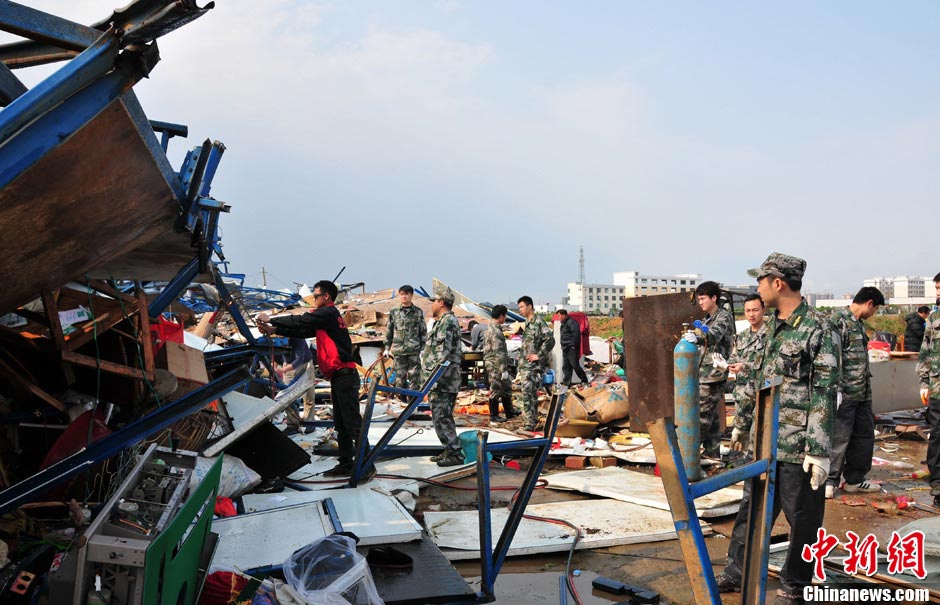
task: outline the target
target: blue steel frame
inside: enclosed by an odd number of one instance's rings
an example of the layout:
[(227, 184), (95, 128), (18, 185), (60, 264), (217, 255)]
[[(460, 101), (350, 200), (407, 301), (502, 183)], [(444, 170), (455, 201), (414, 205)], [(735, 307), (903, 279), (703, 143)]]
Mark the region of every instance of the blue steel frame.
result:
[[(748, 526), (742, 601), (763, 604), (766, 589), (770, 536), (775, 487), (779, 397), (775, 388), (771, 396), (772, 406), (756, 406), (754, 422), (758, 429), (754, 447), (758, 453), (767, 452), (767, 456), (745, 465), (690, 484), (683, 462), (675, 427), (671, 418), (658, 420), (648, 425), (673, 517), (697, 602), (722, 605), (711, 561), (694, 503), (695, 499), (745, 480), (752, 480), (751, 513)], [(756, 518), (755, 512), (764, 514), (762, 518)], [(745, 590), (753, 594), (748, 601)], [(754, 572), (758, 574), (755, 583)]]
[[(478, 503), (481, 558), (481, 590), (477, 595), (481, 603), (495, 600), (495, 581), (507, 555), (513, 538), (523, 517), (525, 509), (533, 492), (550, 450), (568, 391), (563, 389), (553, 396), (545, 422), (545, 430), (542, 438), (529, 439), (521, 442), (487, 443), (488, 431), (477, 431), (477, 449)], [(503, 453), (522, 448), (533, 450), (533, 458), (517, 498), (494, 548), (492, 542), (490, 500), (489, 453)], [(566, 584), (561, 578), (562, 594), (565, 595)]]
[[(450, 363), (446, 360), (435, 368), (420, 390), (415, 390), (379, 385), (377, 380), (373, 382), (369, 392), (362, 421), (355, 464), (348, 486), (352, 488), (356, 487), (363, 476), (364, 470), (370, 468), (386, 449), (390, 441), (432, 389)], [(413, 398), (375, 445), (369, 449), (368, 436), (376, 395), (379, 391)]]
[(233, 390), (251, 379), (243, 366), (229, 372), (183, 397), (162, 407), (115, 432), (89, 444), (86, 448), (54, 464), (24, 480), (0, 492), (0, 514), (4, 514), (37, 496), (51, 487), (90, 468), (95, 464), (113, 456), (131, 444), (139, 442), (168, 427), (178, 420), (199, 410), (209, 402)]

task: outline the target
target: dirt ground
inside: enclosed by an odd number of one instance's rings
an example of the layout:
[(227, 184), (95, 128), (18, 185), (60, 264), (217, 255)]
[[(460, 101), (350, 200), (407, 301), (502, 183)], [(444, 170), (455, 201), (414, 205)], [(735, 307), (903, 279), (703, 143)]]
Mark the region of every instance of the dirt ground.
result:
[[(883, 482), (883, 493), (842, 499), (843, 494), (837, 490), (835, 499), (827, 501), (824, 527), (845, 542), (845, 531), (853, 530), (863, 537), (872, 532), (878, 539), (883, 551), (893, 531), (914, 520), (935, 515), (912, 507), (886, 513), (879, 512), (872, 503), (890, 504), (896, 496), (909, 496), (922, 505), (933, 505), (926, 481), (911, 479), (912, 469), (922, 468), (927, 442), (891, 439), (877, 442), (875, 455), (888, 463), (874, 466), (869, 478)], [(600, 575), (659, 592), (663, 603), (682, 605), (694, 603), (678, 540), (576, 551), (572, 567), (582, 571), (575, 583), (584, 603), (618, 603), (625, 598), (592, 589), (591, 580)], [(497, 604), (559, 603), (559, 576), (564, 573), (567, 553), (508, 558), (496, 583)], [(469, 510), (475, 508), (475, 492), (430, 487), (422, 490), (417, 512), (419, 519), (424, 510)], [(714, 533), (705, 539), (716, 574), (723, 568), (734, 518), (730, 516), (710, 520)], [(531, 503), (592, 499), (578, 493), (539, 489), (532, 496)], [(493, 465), (492, 486), (519, 486), (525, 473)], [(456, 567), (467, 580), (478, 587), (480, 572), (478, 561), (459, 562)], [(782, 514), (774, 527), (775, 540), (785, 540), (788, 526)], [(505, 506), (513, 491), (494, 491), (492, 495), (493, 506)], [(739, 593), (722, 595), (725, 605), (737, 605), (741, 602)], [(558, 460), (550, 460), (545, 472), (564, 472)], [(771, 603), (778, 582), (772, 577), (767, 585)], [(455, 483), (468, 487), (475, 486), (475, 476)], [(652, 467), (628, 465), (633, 470), (651, 473)]]

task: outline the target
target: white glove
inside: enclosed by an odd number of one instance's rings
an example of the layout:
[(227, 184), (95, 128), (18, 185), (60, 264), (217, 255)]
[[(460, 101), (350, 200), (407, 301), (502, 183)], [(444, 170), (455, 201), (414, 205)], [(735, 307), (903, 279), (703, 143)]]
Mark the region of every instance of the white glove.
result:
[(742, 431), (738, 428), (733, 428), (731, 436), (731, 449), (735, 451), (744, 451), (748, 450), (750, 437), (749, 431)]
[(823, 457), (806, 454), (804, 457), (803, 466), (804, 472), (811, 473), (810, 483), (811, 487), (814, 491), (826, 483), (830, 468), (830, 459), (827, 457)]
[(698, 340), (696, 336), (693, 332), (689, 331), (690, 332), (686, 332), (682, 337), (684, 341), (685, 340), (693, 344), (697, 344)]
[(843, 395), (842, 391), (837, 393), (836, 404), (836, 409), (839, 409), (843, 400)]
[(382, 357), (386, 359), (388, 359), (391, 355), (390, 350), (387, 349), (382, 352)]
[(501, 376), (501, 379), (504, 380), (509, 380), (510, 376), (509, 372), (508, 371), (504, 371)]
[(929, 387), (921, 387), (920, 392), (920, 398), (923, 405), (928, 405), (929, 401)]
[(714, 367), (721, 370), (724, 370), (728, 368), (729, 364), (721, 354), (717, 352), (712, 352), (711, 356)]

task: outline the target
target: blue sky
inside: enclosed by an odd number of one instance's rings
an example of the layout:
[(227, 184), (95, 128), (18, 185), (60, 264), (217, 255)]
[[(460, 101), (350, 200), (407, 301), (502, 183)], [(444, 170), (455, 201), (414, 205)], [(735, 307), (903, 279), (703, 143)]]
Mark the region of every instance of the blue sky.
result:
[[(940, 4), (933, 2), (730, 3), (548, 2), (316, 2), (221, 0), (208, 15), (160, 40), (162, 62), (136, 90), (150, 118), (189, 124), (189, 141), (174, 140), (171, 156), (177, 166), (185, 150), (209, 136), (228, 146), (212, 192), (234, 208), (223, 220), (224, 246), (232, 267), (258, 281), (264, 265), (275, 287), (332, 276), (346, 265), (342, 281), (364, 281), (369, 289), (429, 283), (434, 276), (481, 300), (512, 300), (525, 293), (541, 301), (558, 301), (578, 274), (578, 246), (584, 245), (588, 281), (606, 283), (614, 272), (700, 273), (727, 284), (748, 283), (745, 271), (776, 249), (808, 259), (807, 289), (840, 293), (857, 290), (865, 276), (936, 273), (940, 146)], [(118, 1), (82, 0), (30, 4), (85, 23), (104, 18)]]

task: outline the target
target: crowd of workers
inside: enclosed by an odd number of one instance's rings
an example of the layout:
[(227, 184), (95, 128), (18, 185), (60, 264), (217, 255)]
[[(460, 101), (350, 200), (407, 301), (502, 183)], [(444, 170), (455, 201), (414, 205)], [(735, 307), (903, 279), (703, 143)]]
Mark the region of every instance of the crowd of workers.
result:
[[(865, 322), (886, 302), (881, 292), (872, 286), (860, 289), (847, 309), (828, 312), (810, 307), (800, 293), (807, 262), (799, 258), (775, 252), (748, 274), (757, 280), (757, 292), (743, 302), (747, 327), (736, 335), (733, 315), (719, 305), (721, 287), (711, 280), (698, 285), (695, 296), (706, 317), (702, 327), (683, 336), (700, 348), (700, 415), (703, 457), (720, 458), (719, 414), (731, 373), (734, 377), (735, 418), (731, 436), (731, 450), (749, 450), (754, 407), (760, 385), (779, 379), (778, 441), (774, 520), (782, 509), (790, 525), (790, 539), (776, 604), (802, 603), (803, 588), (812, 583), (812, 564), (801, 559), (802, 546), (812, 543), (822, 523), (825, 503), (839, 488), (847, 492), (880, 491), (880, 486), (865, 479), (873, 461), (874, 423)], [(427, 327), (423, 312), (413, 304), (413, 287), (405, 285), (397, 291), (401, 305), (391, 311), (382, 354), (392, 358), (400, 387), (417, 389), (441, 363), (450, 361), (428, 395), (434, 429), (444, 449), (431, 459), (443, 467), (464, 462), (452, 416), (460, 384), (461, 341), (459, 325), (453, 313), (455, 296), (448, 287), (435, 292), (431, 300), (432, 323)], [(358, 381), (348, 329), (335, 306), (337, 287), (326, 279), (314, 285), (312, 312), (280, 317), (258, 316), (258, 328), (264, 333), (299, 338), (316, 336), (318, 368), (330, 384), (340, 463), (324, 474), (338, 476), (351, 473), (361, 424), (358, 400)], [(524, 430), (535, 431), (538, 419), (537, 392), (550, 365), (554, 339), (551, 327), (535, 313), (532, 298), (523, 295), (516, 303), (524, 319), (518, 363), (522, 410), (516, 412), (512, 402), (506, 341), (501, 328), (509, 310), (501, 304), (492, 308), (492, 321), (472, 335), (481, 348), (491, 388), (490, 415), (497, 421), (501, 404), (507, 419), (522, 414)], [(907, 348), (920, 351), (916, 368), (931, 430), (927, 458), (932, 495), (940, 497), (940, 312), (922, 307), (908, 317)], [(732, 535), (726, 568), (717, 578), (720, 591), (740, 590), (750, 489), (746, 486)], [(586, 383), (576, 352), (577, 322), (561, 312), (561, 341), (564, 357), (564, 383), (570, 383), (572, 370)], [(933, 278), (940, 305), (940, 276)]]

